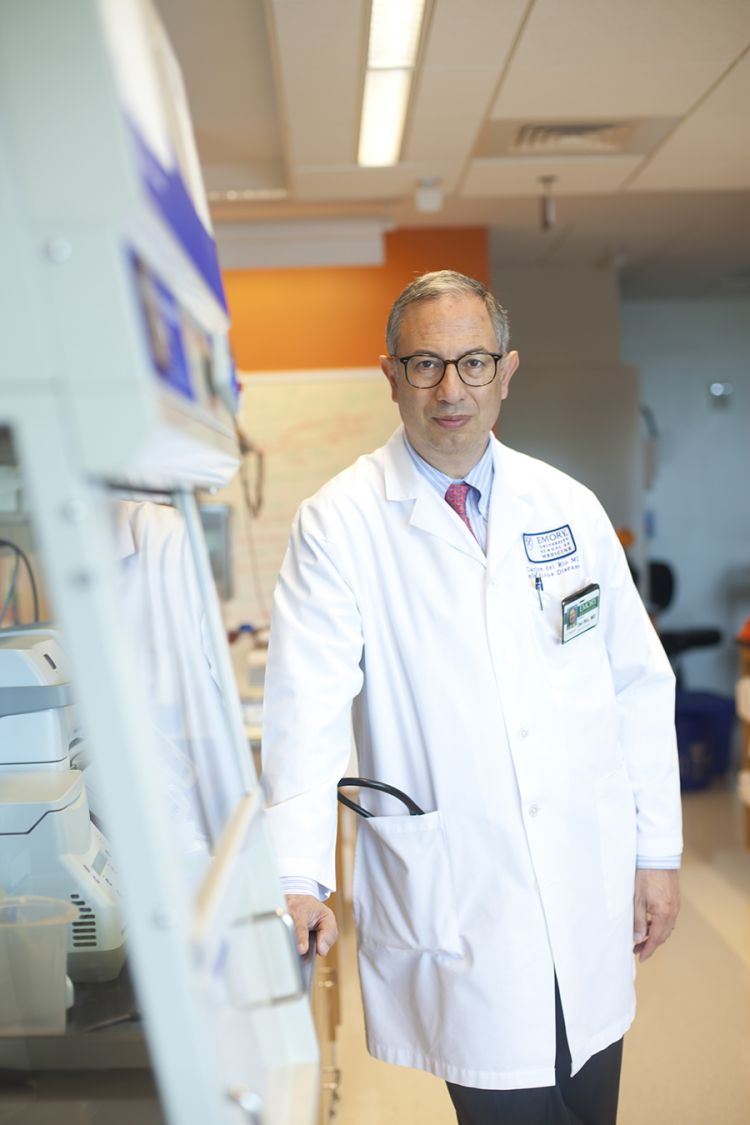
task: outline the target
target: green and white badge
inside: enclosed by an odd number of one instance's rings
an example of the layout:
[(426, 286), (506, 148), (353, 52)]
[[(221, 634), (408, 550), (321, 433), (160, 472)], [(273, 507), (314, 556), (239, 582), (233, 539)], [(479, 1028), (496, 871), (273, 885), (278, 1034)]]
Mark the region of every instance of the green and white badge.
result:
[(562, 644), (566, 643), (597, 625), (599, 620), (600, 604), (600, 586), (594, 582), (562, 599)]

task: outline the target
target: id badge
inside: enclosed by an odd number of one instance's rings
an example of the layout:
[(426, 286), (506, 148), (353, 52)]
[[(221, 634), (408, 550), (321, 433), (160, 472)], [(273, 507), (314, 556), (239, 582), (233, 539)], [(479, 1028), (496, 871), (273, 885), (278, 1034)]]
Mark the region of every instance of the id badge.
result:
[(599, 620), (600, 606), (600, 586), (594, 582), (562, 599), (562, 644), (566, 643), (597, 625)]

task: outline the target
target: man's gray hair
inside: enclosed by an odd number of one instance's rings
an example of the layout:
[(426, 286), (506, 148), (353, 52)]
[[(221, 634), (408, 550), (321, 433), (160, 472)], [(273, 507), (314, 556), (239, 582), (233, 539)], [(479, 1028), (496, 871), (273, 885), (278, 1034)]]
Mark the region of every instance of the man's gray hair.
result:
[(424, 274), (418, 277), (403, 290), (394, 303), (389, 314), (386, 330), (386, 344), (389, 355), (397, 355), (401, 321), (404, 311), (410, 304), (421, 301), (435, 300), (445, 295), (474, 295), (480, 298), (484, 303), (496, 334), (499, 352), (506, 354), (510, 340), (510, 331), (508, 314), (481, 282), (455, 271), (443, 270)]

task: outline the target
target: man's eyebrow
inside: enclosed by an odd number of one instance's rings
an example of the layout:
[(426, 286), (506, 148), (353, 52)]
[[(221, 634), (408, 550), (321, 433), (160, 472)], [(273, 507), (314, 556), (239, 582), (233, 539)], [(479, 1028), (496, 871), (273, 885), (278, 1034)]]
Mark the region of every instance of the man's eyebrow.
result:
[[(461, 353), (457, 358), (462, 358), (468, 355), (478, 353), (484, 353), (493, 354), (487, 345), (476, 345)], [(428, 355), (437, 358), (445, 358), (438, 352), (429, 348), (421, 348), (410, 354), (417, 355)]]

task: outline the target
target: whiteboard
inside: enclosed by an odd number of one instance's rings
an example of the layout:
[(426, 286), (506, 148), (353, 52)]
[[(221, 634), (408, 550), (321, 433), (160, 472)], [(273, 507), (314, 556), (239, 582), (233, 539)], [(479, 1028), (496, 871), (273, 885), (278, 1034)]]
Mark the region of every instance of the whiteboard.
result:
[(244, 432), (264, 452), (264, 506), (259, 516), (249, 521), (237, 480), (217, 498), (233, 504), (238, 514), (235, 541), (236, 604), (224, 608), (228, 625), (250, 620), (255, 625), (267, 623), (275, 580), (285, 552), (291, 523), (301, 501), (316, 492), (324, 483), (364, 454), (384, 444), (400, 423), (397, 407), (391, 400), (389, 386), (380, 368), (240, 375), (242, 390), (238, 419)]

